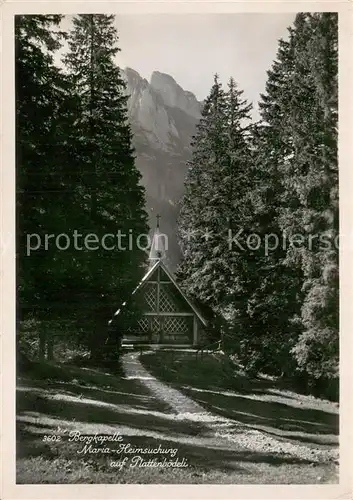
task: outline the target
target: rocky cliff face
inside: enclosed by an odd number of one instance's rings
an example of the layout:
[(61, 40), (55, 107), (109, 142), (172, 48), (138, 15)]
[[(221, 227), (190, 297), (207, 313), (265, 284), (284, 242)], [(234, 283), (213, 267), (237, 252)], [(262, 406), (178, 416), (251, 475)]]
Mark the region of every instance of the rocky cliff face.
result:
[(174, 270), (180, 257), (176, 234), (176, 221), (178, 213), (178, 203), (183, 193), (186, 164), (191, 155), (190, 142), (200, 118), (201, 104), (191, 92), (183, 90), (171, 76), (156, 71), (152, 74), (150, 82), (143, 78), (134, 69), (127, 68), (122, 72), (127, 84), (129, 118), (134, 136), (134, 146), (136, 150), (136, 163), (142, 175), (142, 182), (146, 189), (147, 209), (150, 219), (150, 224), (153, 230), (155, 223), (155, 216), (158, 212), (161, 216), (161, 229), (168, 237), (168, 249), (167, 253), (170, 267)]
[(179, 86), (171, 76), (157, 71), (152, 73), (150, 85), (161, 97), (165, 105), (173, 108), (177, 108), (183, 111), (188, 115), (199, 120), (200, 114), (200, 104), (196, 99), (196, 98), (191, 92), (185, 91)]

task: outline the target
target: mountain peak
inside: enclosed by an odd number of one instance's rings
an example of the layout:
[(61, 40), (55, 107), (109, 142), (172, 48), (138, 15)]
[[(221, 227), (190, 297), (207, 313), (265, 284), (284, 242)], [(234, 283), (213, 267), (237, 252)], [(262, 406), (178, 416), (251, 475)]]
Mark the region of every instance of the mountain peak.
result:
[(124, 70), (125, 73), (128, 74), (132, 76), (134, 76), (142, 78), (140, 74), (135, 70), (129, 67), (126, 67)]
[(179, 86), (176, 81), (171, 75), (158, 71), (153, 71), (151, 77), (151, 82), (150, 80), (151, 85), (153, 85), (153, 81), (158, 80), (163, 80), (168, 83), (175, 84), (173, 85)]
[(129, 67), (126, 67), (123, 71), (122, 69), (122, 74), (130, 85), (134, 87), (138, 85), (142, 85), (147, 86), (148, 84), (147, 80), (142, 77), (137, 71)]
[(172, 107), (179, 108), (192, 117), (199, 119), (200, 117), (200, 104), (197, 100), (194, 94), (189, 91), (185, 91), (175, 80), (171, 75), (154, 70), (151, 76), (150, 85), (161, 97), (165, 105)]

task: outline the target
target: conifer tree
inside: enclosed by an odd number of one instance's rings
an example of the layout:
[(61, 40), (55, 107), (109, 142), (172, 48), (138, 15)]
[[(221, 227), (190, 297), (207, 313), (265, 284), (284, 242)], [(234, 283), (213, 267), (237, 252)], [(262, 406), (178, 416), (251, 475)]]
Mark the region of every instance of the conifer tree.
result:
[(293, 151), (288, 109), (291, 96), (291, 79), (294, 71), (293, 54), (294, 56), (292, 39), (288, 41), (280, 40), (276, 59), (268, 73), (265, 93), (261, 97), (260, 105), (261, 121), (254, 129), (253, 138), (253, 167), (251, 175), (253, 185), (251, 191), (252, 209), (255, 231), (261, 239), (261, 247), (255, 255), (252, 289), (248, 296), (248, 331), (240, 343), (242, 347), (242, 359), (248, 368), (255, 372), (260, 369), (278, 374), (289, 374), (293, 372), (293, 360), (289, 350), (294, 346), (299, 334), (298, 316), (300, 312), (302, 277), (300, 266), (294, 262), (288, 265), (285, 236), (288, 227), (281, 225), (281, 218), (291, 205), (292, 193), (286, 192), (282, 180), (282, 167), (293, 155)]
[[(53, 57), (56, 50), (60, 48), (64, 34), (58, 30), (61, 17), (58, 15), (23, 15), (15, 17), (16, 83), (16, 154), (18, 235), (17, 239), (18, 281), (18, 320), (22, 321), (32, 315), (42, 323), (51, 315), (60, 314), (60, 304), (52, 307), (58, 283), (58, 274), (61, 270), (55, 267), (50, 253), (44, 247), (44, 236), (60, 225), (60, 221), (64, 214), (60, 194), (62, 190), (63, 167), (63, 137), (60, 122), (64, 110), (65, 81), (61, 72), (55, 67)], [(29, 252), (28, 238), (32, 234), (40, 237), (42, 245), (35, 251)], [(40, 327), (40, 353), (44, 356), (46, 339), (45, 329)]]
[[(289, 29), (289, 42), (280, 41), (278, 57), (270, 71), (265, 94), (260, 104), (263, 126), (260, 130), (261, 139), (256, 150), (256, 175), (264, 184), (258, 183), (257, 196), (264, 200), (266, 191), (271, 193), (272, 202), (264, 204), (262, 212), (268, 220), (264, 227), (286, 237), (286, 247), (263, 261), (266, 266), (272, 266), (272, 274), (265, 294), (258, 295), (262, 286), (251, 300), (253, 309), (265, 312), (269, 344), (262, 340), (258, 352), (265, 344), (283, 366), (291, 369), (290, 353), (294, 356), (297, 366), (308, 378), (317, 379), (337, 375), (338, 337), (338, 272), (337, 251), (332, 244), (338, 232), (337, 126), (337, 20), (335, 14), (302, 14), (297, 15), (293, 28)], [(275, 343), (282, 338), (281, 345), (285, 347), (285, 360), (276, 354)], [(277, 322), (277, 329), (270, 317), (283, 317), (284, 322)], [(283, 334), (278, 337), (272, 333), (282, 329)], [(279, 315), (282, 302), (283, 314)], [(261, 209), (258, 214), (261, 220)]]
[(279, 218), (282, 212), (284, 200), (279, 167), (282, 158), (281, 151), (284, 144), (280, 145), (278, 141), (279, 136), (272, 137), (273, 130), (269, 127), (258, 125), (254, 135), (254, 148), (252, 180), (253, 186), (251, 193), (252, 210), (255, 232), (261, 240), (259, 251), (254, 252), (252, 280), (248, 295), (248, 330), (241, 340), (241, 359), (248, 370), (255, 373), (260, 370), (273, 374), (292, 375), (295, 365), (290, 350), (294, 346), (300, 331), (298, 320), (300, 314), (302, 277), (301, 269), (297, 265), (289, 266), (286, 260), (286, 240), (279, 223)]
[[(216, 74), (214, 84), (204, 105), (200, 122), (197, 127), (197, 133), (192, 142), (193, 154), (189, 166), (185, 184), (185, 193), (181, 203), (179, 226), (180, 242), (184, 258), (178, 272), (184, 286), (191, 295), (197, 297), (208, 305), (216, 306), (218, 301), (209, 285), (209, 278), (213, 272), (210, 268), (209, 255), (212, 250), (212, 243), (207, 241), (214, 226), (217, 222), (218, 207), (211, 203), (211, 199), (215, 200), (215, 170), (225, 152), (226, 126), (226, 97)], [(218, 219), (218, 226), (222, 226), (222, 220)]]
[(239, 256), (229, 243), (230, 225), (242, 228), (245, 222), (248, 186), (247, 173), (250, 155), (248, 140), (248, 127), (246, 122), (249, 118), (250, 105), (241, 99), (242, 93), (231, 78), (228, 87), (228, 92), (224, 92), (216, 76), (209, 96), (206, 100), (198, 130), (193, 143), (193, 153), (185, 185), (186, 190), (182, 203), (179, 222), (179, 227), (184, 258), (179, 270), (179, 275), (187, 292), (196, 297), (220, 316), (229, 320), (230, 316), (240, 318), (245, 305), (242, 295), (246, 271), (246, 253)]
[[(337, 104), (337, 15), (329, 13), (300, 13), (290, 29), (288, 41), (280, 40), (277, 58), (268, 74), (267, 88), (260, 101), (261, 123), (249, 131), (243, 124), (248, 110), (243, 102), (244, 115), (239, 114), (239, 95), (235, 95), (232, 81), (228, 93), (223, 93), (217, 80), (206, 103), (203, 117), (194, 142), (194, 151), (187, 178), (179, 223), (184, 259), (180, 268), (180, 276), (187, 291), (221, 314), (230, 326), (231, 339), (243, 364), (255, 372), (261, 369), (286, 376), (302, 372), (308, 382), (337, 377), (338, 363), (338, 253), (334, 243), (338, 236)], [(245, 232), (243, 243), (247, 233), (256, 232), (262, 243), (259, 251), (252, 251), (245, 245), (246, 252), (231, 252), (222, 246), (220, 219), (226, 218), (231, 229), (242, 227)], [(195, 233), (204, 233), (208, 227), (213, 237), (206, 243), (194, 237)], [(276, 245), (265, 252), (264, 240)]]
[(94, 251), (83, 250), (78, 257), (80, 264), (85, 267), (86, 277), (78, 286), (80, 302), (85, 304), (85, 312), (92, 311), (94, 326), (91, 330), (88, 340), (92, 356), (99, 357), (107, 337), (106, 326), (116, 308), (129, 294), (140, 278), (145, 254), (135, 246), (138, 235), (147, 233), (147, 216), (144, 210), (144, 190), (140, 184), (140, 175), (135, 165), (134, 153), (131, 144), (131, 133), (127, 118), (125, 84), (113, 59), (118, 51), (118, 37), (113, 22), (114, 17), (106, 15), (79, 15), (74, 18), (73, 29), (69, 35), (69, 52), (63, 59), (76, 101), (73, 116), (74, 127), (71, 138), (71, 146), (75, 164), (77, 192), (82, 201), (79, 220), (81, 232), (95, 234), (100, 239), (108, 234), (116, 235), (119, 231), (122, 236), (120, 250), (116, 247), (114, 251), (99, 248)]
[(293, 351), (299, 367), (315, 379), (334, 378), (338, 376), (338, 345), (339, 311), (338, 250), (334, 242), (339, 232), (338, 219), (338, 173), (337, 150), (338, 66), (338, 36), (337, 13), (315, 13), (296, 16), (296, 27), (301, 36), (297, 44), (296, 57), (296, 72), (293, 80), (292, 111), (292, 126), (295, 155), (288, 171), (287, 184), (289, 176), (294, 174), (296, 179), (294, 190), (298, 205), (297, 215), (304, 233), (306, 244), (300, 253), (300, 257), (304, 278), (303, 288), (304, 296), (301, 312), (303, 332)]

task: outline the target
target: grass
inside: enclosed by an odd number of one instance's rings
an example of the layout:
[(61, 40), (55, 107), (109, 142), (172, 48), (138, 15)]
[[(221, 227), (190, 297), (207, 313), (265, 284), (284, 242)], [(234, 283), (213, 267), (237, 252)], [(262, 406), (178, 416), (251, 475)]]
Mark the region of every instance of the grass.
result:
[(160, 353), (154, 354), (145, 354), (141, 356), (141, 361), (148, 370), (156, 376), (195, 400), (207, 410), (233, 420), (237, 422), (293, 442), (303, 443), (314, 448), (320, 446), (327, 448), (338, 445), (339, 420), (338, 413), (338, 405), (332, 402), (296, 393), (280, 387), (272, 380), (262, 378), (250, 379), (240, 372), (226, 360), (223, 362), (218, 358), (210, 355), (201, 360), (197, 361), (194, 354), (188, 353)]
[[(204, 484), (309, 484), (335, 482), (335, 469), (325, 464), (309, 464), (304, 461), (269, 453), (252, 453), (245, 449), (230, 449), (222, 440), (210, 439), (205, 428), (201, 424), (177, 419), (168, 404), (154, 397), (140, 380), (130, 379), (99, 369), (49, 363), (36, 363), (18, 376), (17, 405), (17, 484), (66, 484), (79, 483), (102, 484)], [(179, 460), (186, 460), (188, 468), (124, 467), (120, 469), (111, 465), (120, 455), (104, 453), (104, 448), (119, 449), (119, 443), (97, 444), (85, 453), (81, 453), (86, 442), (73, 441), (74, 432), (81, 437), (106, 436), (118, 433), (123, 439), (122, 443), (141, 448), (151, 448), (176, 449)], [(204, 377), (216, 374), (215, 384), (222, 384), (221, 375), (215, 372), (215, 365), (197, 365), (201, 371), (197, 376), (192, 360), (167, 352), (143, 357), (146, 364), (153, 365), (153, 369), (178, 387), (188, 385), (189, 389), (184, 389), (199, 400), (196, 389), (204, 382)], [(144, 460), (152, 459), (157, 456), (151, 452), (143, 454)], [(142, 453), (126, 454), (130, 464), (132, 457)], [(185, 365), (187, 359), (189, 364), (189, 377)]]

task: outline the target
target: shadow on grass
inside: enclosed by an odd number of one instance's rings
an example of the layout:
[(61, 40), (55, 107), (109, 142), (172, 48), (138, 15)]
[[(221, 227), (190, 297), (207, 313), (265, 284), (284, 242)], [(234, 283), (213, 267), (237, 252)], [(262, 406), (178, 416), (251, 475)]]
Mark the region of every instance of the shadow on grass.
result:
[[(271, 483), (315, 482), (318, 475), (308, 461), (278, 453), (264, 452), (251, 452), (219, 439), (210, 439), (207, 428), (201, 423), (177, 420), (171, 415), (169, 406), (155, 398), (139, 380), (128, 380), (98, 369), (52, 365), (40, 366), (22, 376), (17, 397), (17, 484), (93, 483), (176, 484), (195, 483), (231, 484), (265, 482)], [(80, 455), (84, 443), (71, 441), (64, 435), (60, 441), (44, 441), (44, 435), (55, 435), (59, 426), (69, 429), (80, 429), (81, 435), (110, 432), (125, 426), (127, 434), (122, 441), (138, 448), (177, 448), (177, 458), (187, 460), (188, 467), (184, 469), (127, 468), (120, 471), (111, 467), (110, 460), (119, 460), (119, 456), (90, 451)], [(314, 420), (321, 416), (313, 414), (311, 419), (298, 414), (288, 416), (294, 409), (285, 405), (280, 408), (269, 403), (264, 407), (262, 402), (250, 400), (240, 396), (233, 398), (217, 393), (217, 387), (224, 390), (216, 375), (213, 380), (214, 390), (210, 392), (198, 392), (196, 396), (201, 404), (219, 413), (224, 406), (227, 415), (235, 419), (233, 432), (242, 432), (246, 423), (266, 420), (285, 425), (294, 418), (303, 425), (308, 423), (314, 427)], [(173, 383), (178, 387), (191, 381), (183, 375), (182, 382)], [(156, 458), (155, 454), (147, 453), (142, 456), (145, 460)], [(203, 387), (210, 389), (207, 380), (212, 379), (210, 371)], [(200, 378), (200, 374), (191, 374), (193, 383)], [(107, 445), (93, 444), (95, 449)], [(329, 427), (331, 422), (323, 422)]]
[[(134, 408), (143, 408), (147, 410), (164, 411), (168, 412), (170, 408), (167, 404), (154, 398), (147, 390), (143, 394), (144, 386), (140, 387), (135, 385), (129, 381), (123, 380), (119, 391), (112, 388), (101, 388), (93, 386), (89, 386), (68, 382), (59, 382), (43, 383), (43, 381), (35, 381), (26, 379), (22, 379), (22, 384), (41, 389), (47, 389), (56, 394), (64, 394), (74, 396), (80, 396), (110, 404), (121, 404), (128, 405)], [(136, 394), (132, 391), (141, 392)]]
[[(93, 369), (85, 369), (65, 366), (65, 374), (62, 379), (61, 366), (53, 368), (41, 367), (42, 376), (28, 375), (21, 379), (17, 397), (17, 484), (93, 483), (178, 484), (190, 483), (199, 484), (205, 483), (226, 484), (247, 482), (256, 483), (262, 479), (268, 482), (287, 481), (287, 476), (292, 484), (299, 476), (293, 471), (297, 466), (301, 471), (303, 481), (309, 476), (314, 478), (309, 461), (278, 453), (248, 451), (223, 440), (209, 438), (208, 430), (202, 423), (176, 420), (170, 412), (169, 406), (154, 398), (147, 388), (137, 380), (129, 380)], [(127, 468), (120, 471), (111, 467), (111, 461), (127, 456), (131, 458), (140, 452), (125, 455), (107, 454), (91, 450), (80, 454), (85, 443), (70, 441), (66, 435), (61, 437), (61, 441), (44, 441), (44, 435), (55, 436), (59, 427), (70, 429), (79, 429), (82, 435), (103, 434), (124, 427), (129, 435), (123, 436), (123, 443), (140, 448), (159, 447), (177, 449), (177, 458), (187, 460), (188, 467), (184, 469)], [(231, 398), (208, 401), (210, 393), (199, 393), (203, 405), (226, 404)], [(243, 432), (243, 422), (236, 422), (231, 432)], [(143, 454), (144, 461), (157, 457), (154, 453)], [(92, 445), (96, 449), (106, 446), (98, 443)], [(109, 447), (117, 448), (119, 443), (109, 443)], [(242, 397), (244, 405), (250, 401)], [(165, 458), (159, 455), (158, 460)]]
[(142, 407), (148, 409), (169, 412), (170, 408), (168, 404), (156, 399), (140, 380), (129, 380), (121, 376), (117, 376), (103, 368), (83, 367), (79, 367), (65, 364), (32, 362), (27, 369), (18, 374), (18, 385), (34, 387), (41, 389), (49, 390), (54, 393), (62, 393), (81, 396), (102, 401), (107, 403), (131, 405), (133, 407)]
[(89, 423), (103, 423), (106, 425), (115, 425), (126, 426), (136, 429), (147, 429), (151, 431), (161, 432), (165, 432), (171, 435), (197, 435), (205, 430), (201, 424), (197, 423), (188, 423), (168, 418), (168, 414), (161, 414), (159, 405), (156, 405), (152, 409), (150, 404), (141, 404), (142, 408), (137, 409), (132, 407), (128, 404), (132, 395), (128, 394), (126, 398), (120, 396), (115, 402), (115, 404), (109, 403), (106, 405), (100, 400), (77, 399), (73, 401), (71, 394), (64, 394), (58, 399), (53, 399), (27, 388), (27, 390), (18, 392), (17, 401), (17, 413), (22, 414), (27, 411), (33, 411), (38, 412), (52, 418), (56, 418), (71, 421), (77, 421)]
[(244, 423), (251, 425), (258, 424), (265, 425), (286, 431), (296, 431), (314, 434), (338, 434), (338, 420), (337, 415), (323, 411), (311, 409), (303, 409), (290, 406), (280, 403), (263, 401), (242, 397), (240, 395), (228, 396), (215, 392), (198, 392), (188, 389), (185, 392), (202, 405), (223, 415)]
[(288, 432), (283, 432), (279, 433), (275, 431), (275, 433), (267, 428), (261, 431), (271, 436), (277, 437), (281, 437), (288, 440), (294, 441), (298, 441), (305, 444), (314, 445), (322, 445), (327, 448), (331, 447), (337, 447), (338, 443), (338, 438), (334, 435), (325, 435), (321, 434), (313, 435), (307, 435), (304, 433), (295, 433), (295, 434)]
[(231, 362), (223, 363), (217, 358), (208, 355), (203, 358), (196, 358), (195, 354), (180, 352), (176, 353), (164, 352), (143, 354), (140, 359), (143, 364), (155, 374), (162, 376), (164, 381), (175, 382), (182, 385), (189, 385), (197, 388), (210, 389), (234, 390), (246, 394), (257, 392), (265, 392), (270, 389), (279, 387), (273, 381), (264, 379), (251, 379), (247, 376), (238, 373), (234, 377), (234, 367)]
[(123, 382), (122, 377), (111, 372), (103, 368), (85, 367), (66, 364), (60, 364), (52, 362), (41, 362), (31, 361), (26, 367), (26, 369), (17, 370), (18, 379), (25, 378), (37, 381), (46, 381), (48, 384), (56, 381), (61, 382), (69, 382), (75, 379), (77, 383), (95, 385), (102, 387), (113, 387), (120, 388)]
[[(238, 375), (235, 371), (229, 372), (229, 368), (225, 371), (223, 366), (218, 360), (208, 357), (203, 360), (195, 361), (195, 356), (188, 354), (180, 354), (176, 355), (168, 353), (143, 354), (140, 359), (147, 369), (156, 376), (180, 390), (196, 401), (206, 409), (241, 423), (255, 427), (261, 425), (284, 432), (303, 433), (315, 435), (339, 435), (339, 419), (337, 414), (327, 412), (323, 410), (300, 407), (274, 401), (266, 401), (255, 398), (267, 393), (273, 395), (274, 399), (281, 395), (277, 384), (270, 380), (250, 379), (244, 376)], [(281, 399), (293, 399), (286, 395)], [(234, 391), (226, 395), (223, 391)], [(313, 435), (313, 443), (318, 442)], [(275, 389), (277, 396), (270, 390)], [(291, 440), (297, 437), (292, 435)], [(310, 437), (306, 438), (310, 441)]]

